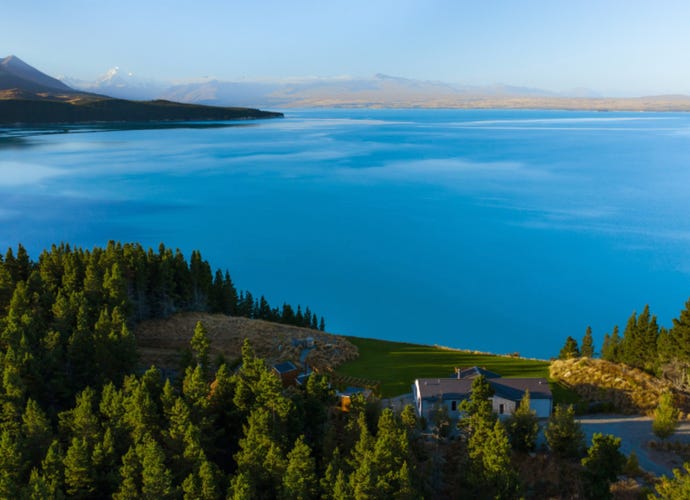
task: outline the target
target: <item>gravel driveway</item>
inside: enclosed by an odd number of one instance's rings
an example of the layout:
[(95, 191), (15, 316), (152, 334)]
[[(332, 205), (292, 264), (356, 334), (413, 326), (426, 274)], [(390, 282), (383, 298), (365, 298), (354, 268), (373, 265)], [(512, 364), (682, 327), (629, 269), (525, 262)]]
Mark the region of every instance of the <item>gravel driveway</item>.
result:
[[(647, 445), (649, 441), (657, 440), (652, 431), (652, 418), (642, 416), (606, 415), (596, 415), (578, 419), (586, 435), (587, 445), (591, 445), (591, 438), (594, 433), (611, 434), (621, 438), (621, 451), (626, 455), (634, 450), (638, 458), (640, 467), (649, 472), (659, 475), (672, 475), (672, 469), (682, 467), (682, 462), (676, 455), (672, 453), (649, 449)], [(675, 433), (669, 440), (690, 443), (690, 422), (685, 421), (680, 424)]]

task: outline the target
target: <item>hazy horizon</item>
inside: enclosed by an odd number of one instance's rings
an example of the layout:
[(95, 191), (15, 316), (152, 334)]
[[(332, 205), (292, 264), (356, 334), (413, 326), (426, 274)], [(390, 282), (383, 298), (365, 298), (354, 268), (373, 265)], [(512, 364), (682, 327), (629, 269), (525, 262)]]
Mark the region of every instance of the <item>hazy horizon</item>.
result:
[(0, 24), (5, 55), (14, 54), (47, 74), (91, 81), (116, 66), (141, 78), (167, 82), (211, 78), (231, 81), (281, 80), (289, 78), (370, 77), (378, 73), (411, 79), (481, 86), (502, 84), (565, 93), (584, 88), (609, 97), (669, 94), (690, 94), (690, 68), (682, 64), (690, 39), (686, 26), (690, 18), (690, 5), (680, 1), (657, 3), (642, 1), (617, 2), (612, 0), (557, 3), (540, 0), (524, 2), (398, 1), (327, 3), (309, 1), (244, 3), (207, 1), (199, 3), (153, 0), (145, 3), (123, 0), (116, 4), (69, 0), (57, 4), (43, 0), (29, 0), (6, 5)]

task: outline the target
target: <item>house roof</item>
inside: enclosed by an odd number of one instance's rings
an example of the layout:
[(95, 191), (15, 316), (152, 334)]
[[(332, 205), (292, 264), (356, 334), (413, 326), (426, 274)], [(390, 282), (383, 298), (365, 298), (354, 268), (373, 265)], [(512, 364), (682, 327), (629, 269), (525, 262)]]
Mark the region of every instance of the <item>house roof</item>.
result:
[[(417, 379), (416, 384), (421, 398), (429, 400), (455, 400), (466, 399), (470, 396), (473, 378), (434, 378), (432, 379)], [(531, 399), (550, 399), (552, 395), (547, 381), (543, 378), (494, 378), (488, 380), (496, 395), (517, 402), (521, 400), (525, 390), (529, 390)]]
[(338, 391), (337, 394), (339, 396), (352, 396), (358, 394), (363, 394), (366, 398), (371, 394), (371, 390), (361, 387), (357, 387), (349, 386), (343, 391)]
[(496, 395), (518, 402), (523, 396), (526, 390), (529, 390), (531, 399), (552, 399), (552, 394), (548, 382), (543, 378), (502, 378), (489, 380), (494, 390)]
[(416, 384), (418, 388), (418, 392), (422, 399), (430, 399), (434, 400), (443, 399), (466, 399), (469, 395), (471, 391), (472, 379), (442, 378), (428, 379), (417, 379)]
[(500, 378), (501, 376), (494, 372), (475, 366), (467, 368), (456, 368), (456, 372), (451, 376), (459, 379), (471, 379), (475, 378), (480, 375), (483, 375), (485, 378), (490, 379)]
[(297, 370), (296, 366), (291, 362), (287, 361), (279, 364), (273, 365), (273, 369), (275, 369), (278, 373), (279, 374), (283, 374), (288, 373), (292, 371)]

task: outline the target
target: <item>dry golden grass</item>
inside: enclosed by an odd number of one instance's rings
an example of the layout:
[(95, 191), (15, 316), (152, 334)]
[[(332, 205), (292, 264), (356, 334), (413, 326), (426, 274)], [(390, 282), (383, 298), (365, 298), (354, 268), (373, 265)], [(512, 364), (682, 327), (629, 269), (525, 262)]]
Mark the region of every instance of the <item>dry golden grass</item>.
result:
[(315, 341), (315, 348), (309, 352), (306, 362), (317, 371), (329, 371), (339, 364), (356, 358), (358, 354), (357, 348), (343, 337), (315, 330), (238, 317), (231, 317), (219, 314), (195, 313), (185, 313), (175, 315), (167, 319), (145, 321), (138, 325), (135, 332), (141, 363), (145, 366), (155, 365), (162, 367), (175, 368), (181, 352), (188, 348), (196, 323), (201, 320), (207, 330), (210, 343), (210, 359), (221, 353), (228, 360), (238, 359), (241, 354), (241, 347), (245, 338), (249, 339), (257, 354), (271, 363), (279, 361), (298, 362), (303, 348), (294, 346), (291, 340), (312, 337)]
[(649, 487), (645, 487), (642, 483), (634, 478), (624, 478), (619, 480), (611, 485), (611, 492), (614, 500), (633, 500), (646, 499), (649, 492)]
[[(576, 392), (584, 401), (609, 403), (618, 411), (625, 413), (650, 413), (658, 404), (659, 397), (664, 391), (671, 390), (670, 383), (634, 368), (598, 359), (580, 358), (581, 359), (555, 360), (550, 367), (550, 377), (561, 382)], [(684, 395), (676, 394), (676, 404), (683, 408), (687, 408), (687, 399)]]

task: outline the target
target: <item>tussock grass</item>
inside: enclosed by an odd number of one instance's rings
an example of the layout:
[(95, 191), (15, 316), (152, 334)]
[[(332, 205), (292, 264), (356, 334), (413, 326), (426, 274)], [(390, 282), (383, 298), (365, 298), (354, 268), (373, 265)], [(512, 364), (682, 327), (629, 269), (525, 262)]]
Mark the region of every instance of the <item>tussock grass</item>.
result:
[(172, 368), (176, 367), (181, 352), (187, 349), (197, 321), (202, 321), (207, 330), (210, 343), (210, 354), (211, 360), (220, 353), (229, 361), (240, 358), (241, 347), (245, 338), (249, 339), (257, 355), (265, 359), (270, 363), (289, 360), (298, 363), (303, 348), (292, 345), (292, 339), (305, 339), (311, 336), (315, 341), (315, 348), (309, 352), (306, 362), (315, 369), (321, 371), (329, 371), (339, 364), (357, 357), (357, 348), (343, 337), (326, 333), (316, 330), (269, 322), (238, 317), (231, 317), (220, 314), (194, 313), (175, 314), (171, 318), (145, 321), (137, 326), (135, 333), (141, 363), (146, 367), (152, 364), (161, 367)]
[(580, 359), (557, 360), (552, 363), (550, 369), (550, 376), (573, 390), (585, 401), (592, 403), (604, 403), (611, 406), (613, 410), (625, 413), (650, 413), (658, 404), (659, 397), (663, 392), (671, 389), (670, 383), (637, 369), (622, 364), (612, 363), (601, 359), (579, 358)]

